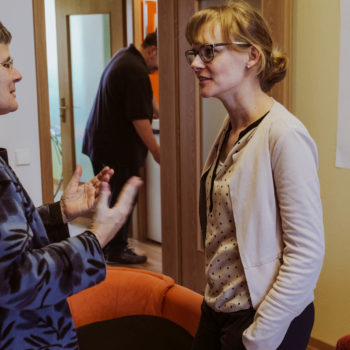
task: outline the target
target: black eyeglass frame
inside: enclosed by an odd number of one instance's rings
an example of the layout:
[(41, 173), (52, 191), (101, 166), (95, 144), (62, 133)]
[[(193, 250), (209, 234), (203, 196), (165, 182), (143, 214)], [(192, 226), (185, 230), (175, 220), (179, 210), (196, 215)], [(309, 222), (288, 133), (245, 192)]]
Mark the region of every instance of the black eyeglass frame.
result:
[[(215, 57), (215, 49), (216, 47), (232, 45), (232, 44), (240, 46), (251, 46), (250, 44), (246, 42), (234, 41), (235, 42), (227, 43), (206, 44), (201, 45), (198, 50), (193, 49), (187, 50), (185, 51), (185, 55), (188, 62), (190, 66), (198, 54), (203, 63), (210, 63)], [(211, 48), (211, 56), (210, 58), (206, 58), (204, 54), (203, 55), (204, 48), (209, 48), (207, 47)], [(191, 61), (190, 54), (193, 58)]]

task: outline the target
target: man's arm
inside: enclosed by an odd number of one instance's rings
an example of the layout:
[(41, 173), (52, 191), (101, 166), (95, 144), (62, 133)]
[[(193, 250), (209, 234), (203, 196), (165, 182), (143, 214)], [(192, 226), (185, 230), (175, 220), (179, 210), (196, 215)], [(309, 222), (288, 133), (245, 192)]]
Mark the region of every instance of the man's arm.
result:
[(144, 143), (151, 153), (155, 161), (160, 164), (160, 147), (153, 133), (151, 124), (149, 120), (147, 119), (142, 119), (138, 120), (133, 120), (132, 122), (136, 130), (136, 131)]
[(156, 119), (160, 118), (159, 117), (159, 105), (155, 97), (153, 96), (152, 104), (153, 106), (153, 112)]

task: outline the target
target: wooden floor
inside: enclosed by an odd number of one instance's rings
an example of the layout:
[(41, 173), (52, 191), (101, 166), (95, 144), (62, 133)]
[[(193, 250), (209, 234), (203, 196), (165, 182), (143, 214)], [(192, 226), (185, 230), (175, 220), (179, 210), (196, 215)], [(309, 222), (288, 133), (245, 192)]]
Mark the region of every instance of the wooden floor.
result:
[[(161, 244), (152, 241), (140, 242), (134, 239), (129, 238), (129, 248), (132, 248), (138, 254), (146, 255), (148, 259), (144, 264), (131, 265), (113, 264), (113, 266), (121, 266), (138, 269), (142, 269), (160, 273), (162, 272), (162, 249)], [(88, 228), (90, 224), (91, 220), (88, 218), (80, 218), (69, 224), (70, 231), (73, 236), (82, 232)]]
[(159, 273), (162, 273), (162, 251), (161, 244), (152, 241), (140, 242), (129, 237), (129, 248), (132, 248), (138, 254), (146, 255), (147, 259), (146, 263), (142, 264), (128, 265), (112, 265), (115, 266), (121, 266), (133, 268), (138, 269), (142, 269), (151, 271)]
[(335, 348), (335, 347), (318, 340), (311, 337), (309, 344), (306, 350), (334, 350)]

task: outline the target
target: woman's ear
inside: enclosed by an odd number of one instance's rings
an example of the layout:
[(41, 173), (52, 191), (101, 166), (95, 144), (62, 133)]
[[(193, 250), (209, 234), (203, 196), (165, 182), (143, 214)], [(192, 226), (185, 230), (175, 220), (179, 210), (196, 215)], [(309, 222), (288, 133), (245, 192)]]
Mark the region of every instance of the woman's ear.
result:
[(249, 48), (248, 55), (248, 60), (246, 64), (246, 68), (249, 69), (256, 65), (258, 62), (260, 58), (260, 52), (255, 48), (257, 47), (252, 46)]

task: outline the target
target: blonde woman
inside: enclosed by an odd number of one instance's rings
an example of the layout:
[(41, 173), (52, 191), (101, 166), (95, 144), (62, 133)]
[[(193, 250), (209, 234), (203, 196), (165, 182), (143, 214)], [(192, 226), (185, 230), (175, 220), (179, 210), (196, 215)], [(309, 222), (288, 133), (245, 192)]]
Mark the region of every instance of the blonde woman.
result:
[(202, 97), (214, 97), (220, 99), (228, 113), (203, 169), (201, 180), (200, 215), (203, 238), (205, 242), (206, 276), (207, 280), (200, 324), (193, 345), (193, 350), (217, 349), (282, 350), (301, 350), (306, 348), (314, 321), (313, 292), (322, 266), (324, 251), (323, 222), (317, 170), (318, 164), (316, 146), (303, 124), (279, 103), (268, 95), (268, 91), (285, 76), (287, 64), (286, 56), (278, 51), (272, 41), (269, 30), (263, 18), (245, 2), (230, 2), (226, 6), (204, 9), (194, 14), (187, 25), (186, 37), (191, 47), (186, 53), (187, 60), (198, 79)]

